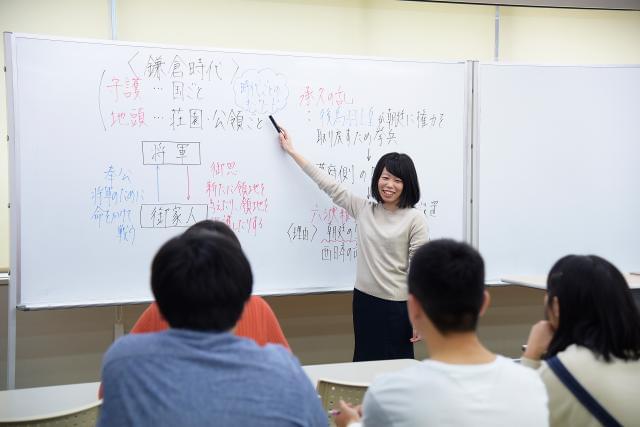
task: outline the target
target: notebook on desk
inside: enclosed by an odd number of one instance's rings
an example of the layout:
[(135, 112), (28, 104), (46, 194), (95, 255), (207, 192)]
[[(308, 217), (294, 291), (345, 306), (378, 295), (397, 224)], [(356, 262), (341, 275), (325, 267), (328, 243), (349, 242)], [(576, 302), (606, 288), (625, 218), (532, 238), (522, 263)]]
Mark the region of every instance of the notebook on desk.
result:
[(338, 409), (340, 400), (342, 400), (352, 405), (361, 405), (364, 398), (364, 395), (369, 385), (368, 383), (362, 383), (337, 381), (325, 379), (319, 379), (316, 390), (322, 402), (322, 405), (327, 414), (330, 427), (336, 425), (333, 421), (332, 411)]

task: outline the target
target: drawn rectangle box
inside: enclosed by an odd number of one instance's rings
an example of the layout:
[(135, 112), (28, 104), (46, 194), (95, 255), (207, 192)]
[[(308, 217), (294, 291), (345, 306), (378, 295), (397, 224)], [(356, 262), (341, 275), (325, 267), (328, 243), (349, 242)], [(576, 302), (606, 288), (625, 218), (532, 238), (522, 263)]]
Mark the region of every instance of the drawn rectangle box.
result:
[(188, 227), (200, 221), (208, 218), (208, 205), (204, 204), (184, 204), (171, 203), (167, 204), (142, 204), (140, 210), (140, 228), (165, 228)]
[(142, 141), (143, 165), (201, 165), (200, 142), (153, 141)]

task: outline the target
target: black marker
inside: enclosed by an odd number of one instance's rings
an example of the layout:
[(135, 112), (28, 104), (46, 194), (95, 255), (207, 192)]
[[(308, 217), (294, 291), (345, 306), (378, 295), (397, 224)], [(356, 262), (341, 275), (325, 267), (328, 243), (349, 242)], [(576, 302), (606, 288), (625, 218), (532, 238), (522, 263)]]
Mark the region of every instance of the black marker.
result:
[(278, 133), (281, 133), (281, 129), (276, 122), (272, 115), (270, 115), (268, 116), (273, 125)]

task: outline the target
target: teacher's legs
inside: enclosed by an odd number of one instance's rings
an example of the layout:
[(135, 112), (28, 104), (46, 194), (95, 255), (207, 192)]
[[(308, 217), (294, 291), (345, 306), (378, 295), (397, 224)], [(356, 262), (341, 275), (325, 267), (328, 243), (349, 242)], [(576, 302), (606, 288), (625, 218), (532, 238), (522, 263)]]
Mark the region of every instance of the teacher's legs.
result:
[(412, 329), (408, 316), (406, 301), (391, 301), (378, 298), (354, 289), (352, 304), (353, 322), (355, 345), (353, 361), (383, 360), (390, 359), (414, 358), (413, 344), (409, 341), (412, 335)]

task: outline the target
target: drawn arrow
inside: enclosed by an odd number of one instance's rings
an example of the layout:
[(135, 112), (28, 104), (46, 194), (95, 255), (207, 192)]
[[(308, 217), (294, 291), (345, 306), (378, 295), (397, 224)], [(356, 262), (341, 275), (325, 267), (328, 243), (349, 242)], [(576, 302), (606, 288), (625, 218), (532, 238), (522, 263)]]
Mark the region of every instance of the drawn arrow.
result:
[(160, 202), (160, 194), (159, 175), (159, 165), (157, 165), (156, 168), (156, 175), (157, 193), (157, 201)]
[(190, 178), (189, 171), (189, 167), (187, 164), (186, 168), (187, 174), (187, 200), (190, 200)]

